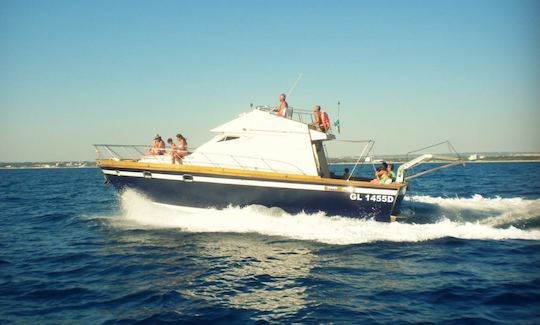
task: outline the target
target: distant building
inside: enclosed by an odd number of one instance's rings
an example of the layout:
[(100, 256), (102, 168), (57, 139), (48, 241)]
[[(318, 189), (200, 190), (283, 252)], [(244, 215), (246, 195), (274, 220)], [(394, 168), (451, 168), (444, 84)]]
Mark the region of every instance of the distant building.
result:
[(477, 160), (478, 159), (478, 155), (476, 154), (471, 154), (468, 158), (468, 160), (473, 161)]

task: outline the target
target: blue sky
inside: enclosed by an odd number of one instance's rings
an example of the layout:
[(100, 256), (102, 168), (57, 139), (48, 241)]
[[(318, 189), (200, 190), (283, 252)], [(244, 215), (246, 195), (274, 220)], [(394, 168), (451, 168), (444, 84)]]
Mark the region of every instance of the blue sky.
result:
[[(155, 132), (167, 137), (182, 131), (192, 147), (201, 144), (212, 136), (207, 130), (249, 110), (249, 104), (276, 104), (278, 94), (287, 91), (301, 72), (303, 77), (288, 101), (291, 106), (307, 109), (318, 103), (335, 119), (337, 100), (342, 102), (342, 138), (375, 139), (378, 153), (401, 153), (443, 140), (450, 140), (459, 151), (540, 151), (540, 1), (159, 1), (0, 1), (0, 161), (90, 160), (95, 158), (91, 143), (150, 143)], [(350, 154), (342, 148), (335, 154)]]

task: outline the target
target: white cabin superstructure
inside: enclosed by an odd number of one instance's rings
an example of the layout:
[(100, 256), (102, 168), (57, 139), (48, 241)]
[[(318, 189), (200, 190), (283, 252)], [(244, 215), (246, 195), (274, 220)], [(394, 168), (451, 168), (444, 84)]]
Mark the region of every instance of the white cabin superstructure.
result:
[(269, 112), (256, 109), (241, 115), (235, 119), (211, 130), (213, 132), (218, 133), (214, 138), (199, 147), (183, 160), (183, 165), (192, 165), (230, 168), (246, 170), (264, 171), (312, 176), (329, 177), (328, 166), (322, 141), (336, 139), (333, 135), (318, 131), (307, 123), (275, 115)]

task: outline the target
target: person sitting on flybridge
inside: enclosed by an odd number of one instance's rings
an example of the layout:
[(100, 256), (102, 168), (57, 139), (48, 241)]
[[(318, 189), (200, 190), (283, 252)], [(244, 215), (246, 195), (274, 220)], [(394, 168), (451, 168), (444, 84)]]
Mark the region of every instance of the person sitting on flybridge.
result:
[(158, 134), (156, 134), (153, 143), (151, 147), (147, 153), (149, 155), (161, 155), (165, 154), (166, 150), (165, 149), (165, 144), (160, 135)]
[(278, 98), (279, 98), (280, 104), (278, 108), (276, 110), (276, 115), (284, 117), (286, 117), (288, 107), (288, 103), (286, 101), (286, 96), (285, 94), (281, 94)]
[(313, 125), (322, 132), (328, 132), (328, 131), (330, 127), (330, 123), (327, 112), (321, 112), (321, 108), (318, 104), (313, 107), (314, 121), (312, 124)]

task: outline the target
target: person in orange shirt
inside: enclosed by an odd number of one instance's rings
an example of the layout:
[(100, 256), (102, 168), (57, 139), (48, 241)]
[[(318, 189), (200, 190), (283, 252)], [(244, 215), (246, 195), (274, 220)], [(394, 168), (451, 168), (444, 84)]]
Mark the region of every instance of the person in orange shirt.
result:
[(314, 113), (313, 121), (312, 125), (322, 132), (326, 133), (329, 132), (330, 128), (330, 123), (329, 118), (327, 113), (321, 111), (321, 107), (319, 105), (315, 105), (313, 108), (313, 115)]
[(323, 117), (322, 115), (321, 108), (318, 104), (313, 107), (314, 121), (313, 125), (319, 129), (323, 132), (326, 132), (326, 128), (323, 121)]

